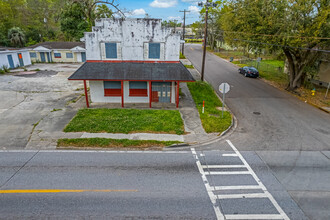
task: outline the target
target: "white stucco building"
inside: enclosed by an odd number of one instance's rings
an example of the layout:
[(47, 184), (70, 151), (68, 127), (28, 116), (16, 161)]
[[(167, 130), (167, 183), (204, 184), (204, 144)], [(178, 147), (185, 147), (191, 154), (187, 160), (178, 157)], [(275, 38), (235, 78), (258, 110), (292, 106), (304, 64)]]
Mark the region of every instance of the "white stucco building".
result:
[(124, 103), (149, 103), (151, 108), (151, 102), (165, 102), (178, 104), (179, 100), (179, 82), (195, 81), (190, 73), (179, 60), (180, 40), (179, 34), (175, 33), (170, 29), (162, 28), (160, 19), (107, 19), (97, 20), (91, 32), (85, 33), (84, 40), (86, 48), (86, 56), (87, 60), (74, 74), (69, 77), (70, 80), (78, 80), (89, 81), (91, 102), (121, 103), (124, 108)]
[(4, 66), (5, 67), (9, 69), (14, 69), (14, 68), (26, 66), (31, 65), (31, 61), (29, 53), (29, 51), (25, 49), (5, 48), (0, 48), (0, 68), (1, 70)]

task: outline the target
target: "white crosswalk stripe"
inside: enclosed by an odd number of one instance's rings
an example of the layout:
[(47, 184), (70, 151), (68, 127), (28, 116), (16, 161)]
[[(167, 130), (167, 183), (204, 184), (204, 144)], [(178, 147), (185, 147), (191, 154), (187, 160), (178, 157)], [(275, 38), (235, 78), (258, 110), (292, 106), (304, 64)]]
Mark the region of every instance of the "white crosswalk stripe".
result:
[[(278, 204), (274, 198), (268, 191), (261, 181), (244, 158), (231, 142), (227, 139), (227, 143), (228, 143), (235, 153), (225, 153), (220, 156), (225, 157), (238, 157), (242, 164), (232, 164), (228, 165), (218, 164), (206, 164), (202, 165), (196, 152), (194, 148), (191, 148), (192, 153), (195, 159), (196, 159), (196, 163), (200, 172), (207, 191), (213, 205), (217, 218), (218, 219), (283, 219), (288, 220), (289, 218), (286, 214)], [(257, 199), (260, 198), (264, 198), (268, 199), (275, 208), (277, 210), (278, 214), (231, 214), (227, 214), (222, 212), (221, 208), (221, 201), (229, 199)], [(226, 175), (233, 176), (239, 176), (250, 175), (255, 181), (259, 185), (237, 185), (215, 186), (211, 186), (208, 179), (220, 175), (222, 179), (227, 178)], [(207, 158), (207, 155), (200, 153), (200, 155), (203, 159)], [(234, 169), (233, 172), (229, 170)], [(241, 169), (238, 172), (237, 169)], [(217, 201), (220, 202), (218, 205)], [(222, 171), (221, 169), (226, 169)]]

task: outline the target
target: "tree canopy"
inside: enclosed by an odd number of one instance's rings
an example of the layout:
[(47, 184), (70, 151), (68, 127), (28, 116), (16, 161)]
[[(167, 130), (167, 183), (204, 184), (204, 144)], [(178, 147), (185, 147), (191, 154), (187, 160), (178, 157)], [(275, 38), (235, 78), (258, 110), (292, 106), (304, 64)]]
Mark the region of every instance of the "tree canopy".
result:
[(109, 7), (113, 8), (116, 12), (121, 13), (115, 0), (14, 0), (0, 0), (0, 45), (5, 46), (17, 46), (8, 37), (8, 31), (12, 28), (20, 28), (25, 37), (25, 47), (42, 41), (63, 40), (71, 40), (78, 41), (82, 36), (84, 31), (91, 31), (92, 26), (94, 25), (95, 19), (111, 17), (114, 13)]
[(248, 49), (260, 50), (266, 48), (272, 51), (282, 51), (287, 59), (289, 70), (289, 78), (288, 90), (293, 90), (300, 86), (304, 79), (307, 73), (307, 68), (312, 65), (324, 52), (324, 50), (329, 50), (330, 42), (330, 4), (329, 0), (280, 0), (276, 1), (266, 0), (233, 0), (224, 3), (221, 8), (221, 18), (219, 21), (219, 28), (223, 31), (225, 41), (230, 44), (237, 46), (249, 47)]

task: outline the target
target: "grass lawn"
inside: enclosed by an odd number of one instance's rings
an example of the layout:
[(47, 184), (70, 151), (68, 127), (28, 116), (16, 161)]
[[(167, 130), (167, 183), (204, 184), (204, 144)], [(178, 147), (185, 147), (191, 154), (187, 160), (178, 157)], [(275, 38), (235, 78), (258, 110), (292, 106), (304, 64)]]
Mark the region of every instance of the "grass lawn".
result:
[(128, 109), (80, 109), (77, 114), (64, 129), (65, 132), (84, 132), (99, 133), (103, 132), (110, 133), (136, 133), (140, 132), (151, 133), (168, 133), (180, 135), (184, 133), (184, 125), (179, 111), (175, 110), (150, 110)]
[[(285, 62), (278, 60), (262, 60), (260, 64), (258, 69), (260, 77), (266, 80), (274, 83), (281, 87), (285, 87), (285, 86), (288, 82), (288, 75), (279, 70), (280, 67), (283, 71), (284, 63)], [(241, 65), (240, 61), (233, 61), (232, 63), (237, 65), (241, 67), (248, 66), (257, 66), (256, 62), (252, 61)]]
[(185, 55), (183, 55), (180, 51), (180, 55), (179, 59), (186, 59)]
[(192, 65), (183, 65), (187, 68), (192, 69), (195, 67)]
[(57, 147), (59, 148), (74, 147), (83, 147), (104, 148), (111, 148), (124, 147), (145, 148), (158, 146), (159, 147), (169, 146), (175, 144), (180, 143), (182, 142), (176, 141), (167, 141), (145, 140), (140, 140), (118, 139), (96, 138), (78, 138), (74, 139), (59, 139), (57, 143)]
[[(207, 133), (218, 132), (222, 132), (226, 130), (231, 124), (231, 114), (225, 110), (223, 119), (221, 110), (216, 109), (222, 106), (221, 102), (210, 85), (204, 82), (198, 81), (195, 82), (191, 82), (187, 83), (189, 89), (196, 104), (196, 106), (199, 112), (203, 127)], [(203, 99), (205, 102), (205, 114), (202, 113), (202, 109)]]
[(261, 63), (272, 65), (272, 66), (284, 68), (284, 61), (280, 60), (262, 60)]
[(207, 47), (207, 51), (211, 52), (216, 55), (224, 59), (228, 59), (229, 61), (230, 57), (234, 57), (234, 59), (240, 59), (243, 55), (244, 54), (243, 51), (224, 50), (220, 50), (219, 52), (214, 52), (214, 51), (209, 48), (211, 47)]

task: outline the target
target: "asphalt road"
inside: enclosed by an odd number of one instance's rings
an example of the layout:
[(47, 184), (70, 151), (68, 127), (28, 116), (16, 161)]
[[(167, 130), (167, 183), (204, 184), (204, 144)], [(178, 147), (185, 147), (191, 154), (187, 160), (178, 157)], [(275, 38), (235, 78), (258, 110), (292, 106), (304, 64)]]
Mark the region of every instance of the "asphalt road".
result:
[[(235, 154), (228, 146), (219, 146), (227, 151), (212, 151), (204, 152), (191, 150), (179, 152), (90, 152), (68, 151), (64, 152), (34, 151), (0, 152), (0, 219), (104, 219), (215, 219), (224, 216), (229, 217), (243, 214), (269, 216), (287, 215), (290, 219), (307, 219), (304, 214), (258, 156), (252, 152), (242, 152), (243, 156), (249, 165), (243, 163), (242, 159)], [(250, 189), (230, 190), (220, 190), (212, 187), (236, 187), (241, 185), (254, 187)], [(245, 193), (255, 193), (253, 198), (245, 198)], [(223, 165), (238, 165), (242, 168), (227, 167), (223, 169)], [(254, 178), (250, 169), (254, 170), (259, 179)], [(223, 170), (225, 173), (215, 173)], [(232, 171), (239, 172), (235, 175)], [(238, 173), (243, 171), (248, 174)]]
[[(226, 82), (231, 85), (231, 90), (226, 96), (226, 103), (237, 119), (237, 128), (228, 136), (239, 150), (255, 152), (267, 165), (277, 179), (310, 219), (330, 219), (330, 115), (303, 102), (285, 92), (279, 90), (265, 83), (259, 79), (247, 78), (237, 72), (238, 67), (208, 52), (206, 57), (205, 78), (218, 92), (219, 83)], [(200, 72), (201, 69), (202, 46), (195, 44), (187, 44), (185, 48), (185, 55)], [(225, 141), (215, 143), (202, 146), (198, 149), (208, 150), (218, 149), (220, 144)]]
[[(206, 81), (210, 82), (219, 94), (218, 87), (223, 82), (227, 82), (231, 86), (231, 90), (226, 96), (226, 103), (238, 120), (238, 125), (234, 132), (229, 138), (236, 143), (236, 146), (241, 150), (261, 150), (312, 151), (330, 150), (330, 115), (301, 101), (289, 94), (279, 90), (269, 85), (258, 79), (251, 78), (247, 78), (238, 73), (238, 67), (208, 52), (206, 58), (205, 77)], [(198, 44), (186, 44), (185, 51), (185, 55), (200, 72), (201, 69), (202, 46)]]

